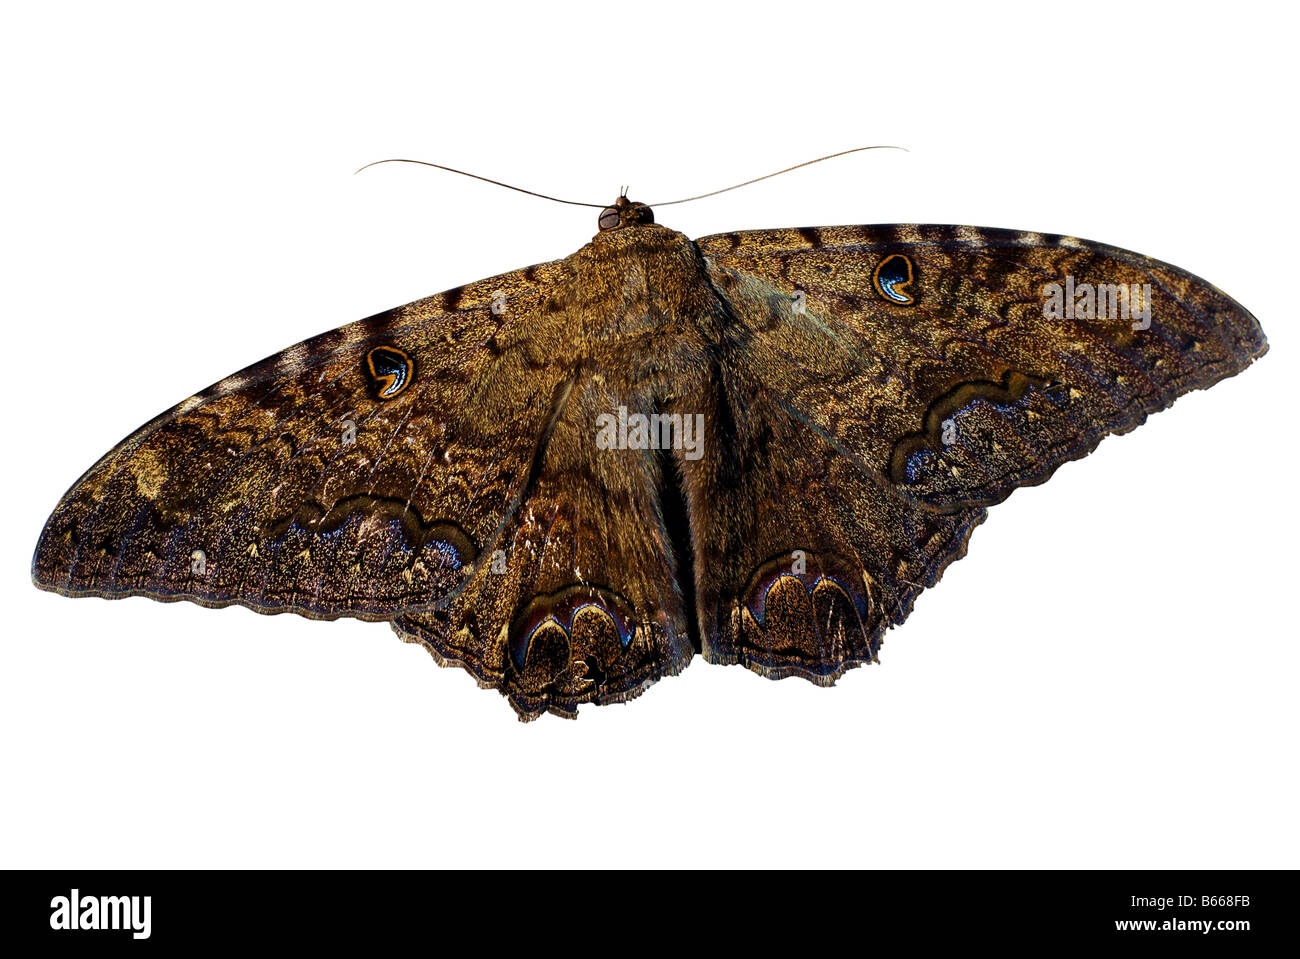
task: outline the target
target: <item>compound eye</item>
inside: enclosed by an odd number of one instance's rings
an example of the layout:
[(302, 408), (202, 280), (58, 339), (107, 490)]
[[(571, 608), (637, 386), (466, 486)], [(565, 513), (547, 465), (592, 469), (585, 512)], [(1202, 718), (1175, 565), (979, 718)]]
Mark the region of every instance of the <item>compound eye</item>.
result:
[(619, 210), (614, 207), (608, 207), (600, 215), (598, 222), (599, 230), (606, 231), (618, 227), (621, 222), (621, 215)]

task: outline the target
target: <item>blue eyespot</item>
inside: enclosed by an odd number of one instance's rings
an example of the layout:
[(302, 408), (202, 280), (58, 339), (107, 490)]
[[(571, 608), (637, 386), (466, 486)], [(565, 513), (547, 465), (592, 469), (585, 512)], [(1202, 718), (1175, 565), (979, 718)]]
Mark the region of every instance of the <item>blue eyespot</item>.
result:
[(907, 290), (914, 277), (913, 265), (909, 258), (902, 254), (893, 254), (884, 258), (877, 266), (874, 272), (874, 284), (878, 293), (890, 302), (902, 305), (912, 305), (916, 300)]
[(382, 400), (393, 399), (408, 386), (414, 375), (414, 364), (410, 357), (401, 350), (390, 346), (379, 346), (371, 350), (367, 355), (367, 367), (376, 387), (378, 398)]

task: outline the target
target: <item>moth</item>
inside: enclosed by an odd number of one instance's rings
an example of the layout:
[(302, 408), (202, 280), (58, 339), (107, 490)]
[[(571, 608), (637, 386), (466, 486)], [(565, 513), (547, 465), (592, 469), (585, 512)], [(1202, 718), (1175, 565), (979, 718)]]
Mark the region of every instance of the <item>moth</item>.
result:
[(1073, 237), (963, 226), (890, 225), (754, 230), (691, 239), (656, 222), (651, 206), (622, 197), (599, 214), (597, 235), (573, 255), (465, 285), (313, 337), (194, 394), (130, 435), (72, 486), (46, 523), (32, 560), (35, 585), (69, 596), (131, 597), (389, 622), (398, 635), (501, 692), (523, 719), (627, 700), (701, 656), (712, 664), (741, 664), (770, 679), (795, 676), (829, 686), (848, 669), (875, 661), (884, 636), (959, 557), (990, 506), (1092, 451), (1107, 434), (1128, 432), (1181, 395), (1242, 371), (1268, 347), (1255, 318), (1208, 282), (1149, 257)]

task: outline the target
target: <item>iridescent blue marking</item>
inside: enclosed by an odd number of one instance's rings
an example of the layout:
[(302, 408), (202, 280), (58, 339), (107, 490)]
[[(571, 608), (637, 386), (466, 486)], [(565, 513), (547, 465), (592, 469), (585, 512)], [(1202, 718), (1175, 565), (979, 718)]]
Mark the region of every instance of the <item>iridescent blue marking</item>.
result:
[(524, 635), (522, 643), (514, 642), (510, 644), (511, 657), (521, 674), (524, 669), (527, 652), (531, 645), (534, 635), (540, 627), (551, 620), (548, 618), (541, 621)]
[(620, 617), (613, 614), (607, 607), (596, 602), (581, 602), (566, 613), (562, 612), (557, 616), (554, 609), (522, 635), (522, 640), (516, 639), (510, 642), (511, 657), (522, 674), (529, 648), (536, 633), (541, 627), (550, 622), (554, 622), (559, 625), (569, 639), (572, 640), (572, 626), (578, 612), (586, 607), (593, 607), (607, 614), (613, 622), (621, 647), (625, 649), (629, 646), (632, 638), (631, 628), (632, 624), (628, 621), (629, 629), (626, 633), (620, 625)]
[(625, 635), (622, 629), (620, 629), (617, 621), (607, 608), (595, 602), (588, 602), (580, 605), (575, 608), (569, 619), (569, 625), (565, 632), (571, 631), (573, 622), (577, 615), (581, 610), (589, 607), (593, 607), (605, 613), (614, 621), (620, 644), (624, 649), (630, 644), (631, 638), (631, 633)]
[[(462, 568), (463, 562), (457, 550), (451, 543), (441, 540), (435, 540), (430, 542), (434, 550), (446, 559), (451, 568), (458, 571)], [(398, 525), (400, 529), (400, 523)]]
[(371, 373), (380, 389), (379, 399), (391, 399), (401, 393), (409, 383), (413, 370), (412, 361), (405, 353), (395, 347), (381, 346), (371, 350), (367, 356), (367, 360)]
[(893, 254), (881, 262), (875, 273), (877, 287), (883, 296), (896, 303), (903, 305), (908, 305), (914, 302), (914, 298), (902, 291), (901, 287), (907, 284), (912, 278), (911, 262), (901, 254)]
[(1030, 404), (1032, 398), (1031, 391), (1027, 391), (1020, 398), (1003, 402), (998, 402), (981, 397), (973, 400), (953, 413), (953, 420), (959, 420), (978, 409), (987, 408), (1003, 414), (1018, 413), (1023, 413)]
[(860, 617), (866, 617), (868, 597), (858, 595), (856, 590), (851, 591), (839, 579), (824, 573), (819, 575), (809, 590), (810, 597), (823, 581), (829, 582), (841, 590), (850, 600)]
[(907, 459), (905, 470), (908, 483), (917, 483), (923, 474), (928, 475), (933, 471), (934, 466), (933, 462), (936, 458), (936, 454), (930, 449), (920, 449), (913, 452)]

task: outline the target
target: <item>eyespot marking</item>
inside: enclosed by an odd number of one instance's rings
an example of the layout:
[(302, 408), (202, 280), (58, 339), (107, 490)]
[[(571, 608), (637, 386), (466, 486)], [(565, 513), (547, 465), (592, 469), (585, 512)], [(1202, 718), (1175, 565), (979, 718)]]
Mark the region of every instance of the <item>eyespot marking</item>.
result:
[[(573, 584), (552, 594), (536, 597), (516, 619), (510, 631), (509, 647), (511, 658), (517, 670), (522, 674), (531, 655), (529, 651), (541, 635), (563, 636), (565, 649), (572, 649), (577, 656), (595, 654), (606, 667), (631, 643), (635, 626), (631, 604), (626, 599), (608, 590), (580, 584)], [(551, 625), (560, 630), (558, 635), (549, 632)]]
[(888, 301), (901, 305), (911, 305), (916, 302), (915, 298), (907, 289), (914, 278), (914, 269), (910, 258), (903, 254), (891, 254), (880, 261), (873, 274), (873, 281), (876, 291)]
[(369, 372), (376, 385), (377, 397), (381, 400), (390, 400), (402, 393), (414, 378), (414, 363), (406, 353), (394, 346), (378, 346), (369, 351), (366, 360)]

